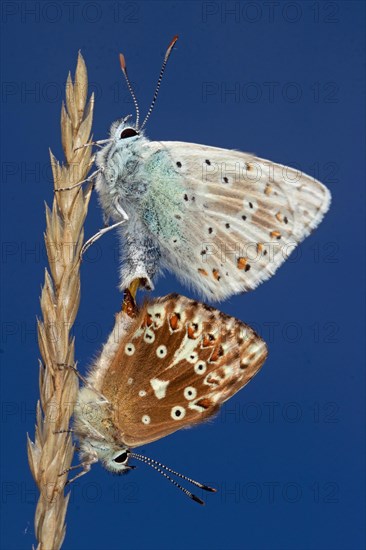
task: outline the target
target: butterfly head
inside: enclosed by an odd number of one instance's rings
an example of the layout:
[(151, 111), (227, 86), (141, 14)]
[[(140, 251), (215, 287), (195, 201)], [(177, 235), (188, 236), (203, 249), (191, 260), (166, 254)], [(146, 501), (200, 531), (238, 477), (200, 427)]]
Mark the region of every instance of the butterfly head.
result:
[(130, 452), (129, 447), (122, 440), (118, 429), (113, 423), (111, 419), (109, 403), (99, 392), (90, 387), (82, 387), (79, 392), (77, 401), (74, 412), (74, 432), (79, 440), (80, 446), (80, 454), (83, 462), (91, 464), (100, 461), (103, 466), (108, 470), (118, 474), (125, 472), (133, 468), (128, 464)]
[(123, 474), (136, 467), (128, 465), (130, 451), (126, 448), (115, 449), (109, 448), (107, 452), (101, 460), (102, 463), (105, 468), (110, 471), (117, 474)]
[(118, 446), (109, 442), (97, 440), (88, 437), (81, 441), (80, 449), (83, 459), (92, 462), (100, 461), (104, 468), (116, 474), (123, 474), (136, 467), (129, 465), (130, 449), (125, 446)]

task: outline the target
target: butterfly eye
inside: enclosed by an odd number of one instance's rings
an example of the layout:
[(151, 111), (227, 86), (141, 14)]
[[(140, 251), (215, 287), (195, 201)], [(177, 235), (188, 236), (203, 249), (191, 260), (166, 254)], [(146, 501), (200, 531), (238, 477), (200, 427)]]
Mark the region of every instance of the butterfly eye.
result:
[(138, 135), (138, 133), (135, 129), (131, 128), (126, 128), (121, 132), (120, 139), (124, 139)]
[(125, 451), (119, 455), (114, 458), (114, 462), (121, 464), (125, 463), (128, 459), (128, 453)]

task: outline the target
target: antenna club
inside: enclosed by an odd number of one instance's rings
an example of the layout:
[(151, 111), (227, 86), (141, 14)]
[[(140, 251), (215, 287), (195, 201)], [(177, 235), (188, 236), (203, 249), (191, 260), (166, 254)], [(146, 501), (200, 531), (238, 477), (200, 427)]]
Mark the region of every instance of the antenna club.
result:
[(174, 46), (178, 39), (178, 35), (175, 35), (171, 41), (167, 49), (165, 56), (165, 61), (167, 60)]
[(205, 505), (205, 502), (195, 495), (191, 493), (191, 494), (190, 498), (194, 501), (200, 504), (201, 505)]
[(169, 47), (172, 47), (177, 41), (179, 37), (178, 35), (175, 35), (169, 45)]
[(126, 70), (126, 64), (124, 55), (121, 53), (120, 52), (119, 57), (120, 65), (123, 72), (127, 71)]
[(202, 486), (202, 489), (207, 490), (205, 491), (216, 493), (217, 491), (217, 489), (212, 487), (206, 486)]

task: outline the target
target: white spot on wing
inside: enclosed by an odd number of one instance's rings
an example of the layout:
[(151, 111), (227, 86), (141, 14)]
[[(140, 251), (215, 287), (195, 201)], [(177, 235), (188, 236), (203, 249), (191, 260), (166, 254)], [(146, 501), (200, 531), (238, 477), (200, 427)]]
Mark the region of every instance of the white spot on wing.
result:
[(150, 384), (152, 388), (157, 399), (162, 399), (165, 397), (167, 388), (169, 381), (165, 381), (161, 380), (155, 378), (150, 380)]
[(159, 304), (155, 304), (151, 306), (150, 305), (147, 309), (147, 313), (152, 316), (151, 317), (154, 324), (155, 328), (159, 328), (163, 325), (165, 318), (165, 309), (164, 305)]
[(223, 366), (224, 374), (225, 378), (233, 376), (235, 372), (234, 366), (230, 365), (225, 365)]
[(261, 351), (263, 345), (261, 341), (257, 342), (252, 343), (248, 349), (248, 353), (251, 354), (256, 354), (260, 351)]
[(189, 402), (188, 405), (189, 408), (198, 412), (203, 413), (205, 411), (204, 407), (202, 407), (198, 405), (194, 402)]
[(156, 353), (156, 354), (158, 358), (162, 358), (166, 357), (167, 353), (167, 347), (165, 345), (161, 345), (157, 348)]
[(150, 424), (151, 420), (150, 416), (148, 415), (143, 415), (141, 420), (143, 424), (147, 425)]
[(184, 396), (187, 400), (191, 400), (195, 398), (197, 395), (197, 390), (193, 386), (189, 386), (184, 389)]
[(184, 407), (180, 406), (176, 406), (171, 409), (171, 417), (175, 420), (179, 420), (183, 418), (184, 418), (186, 412)]
[(131, 356), (135, 353), (135, 345), (130, 342), (128, 343), (127, 343), (125, 347), (125, 351), (126, 355)]
[(187, 357), (185, 357), (188, 362), (194, 364), (198, 359), (198, 355), (196, 351), (191, 351), (193, 352), (189, 353)]
[(145, 342), (150, 344), (154, 342), (155, 338), (155, 333), (150, 329), (146, 329), (144, 336), (144, 340)]
[(194, 369), (195, 373), (200, 375), (205, 373), (204, 372), (206, 371), (207, 367), (206, 363), (204, 361), (200, 361), (195, 364)]

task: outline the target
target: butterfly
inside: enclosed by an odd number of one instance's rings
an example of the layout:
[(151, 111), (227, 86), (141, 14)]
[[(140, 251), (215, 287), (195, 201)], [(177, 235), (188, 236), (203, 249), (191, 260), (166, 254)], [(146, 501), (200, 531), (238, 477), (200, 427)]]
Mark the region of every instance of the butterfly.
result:
[[(320, 182), (298, 170), (269, 161), (244, 152), (178, 141), (151, 141), (146, 137), (144, 128), (154, 106), (167, 62), (176, 41), (176, 36), (167, 49), (152, 103), (141, 126), (139, 122), (139, 107), (128, 76), (124, 55), (120, 55), (121, 67), (136, 108), (136, 122), (132, 124), (130, 115), (112, 123), (109, 139), (93, 142), (102, 147), (96, 156), (95, 186), (106, 222), (112, 219), (121, 239), (121, 256), (120, 287), (125, 290), (135, 279), (140, 279), (142, 286), (153, 290), (153, 282), (161, 271), (166, 269), (174, 273), (181, 282), (193, 288), (206, 299), (222, 300), (235, 294), (251, 290), (273, 275), (297, 245), (316, 228), (329, 208), (331, 196), (329, 190)], [(87, 246), (107, 230), (104, 229), (87, 242)]]
[(201, 500), (171, 478), (167, 472), (172, 473), (206, 490), (212, 489), (170, 469), (155, 460), (136, 453), (132, 449), (162, 438), (178, 430), (201, 423), (216, 414), (222, 404), (248, 383), (261, 367), (267, 356), (267, 345), (249, 326), (240, 321), (204, 304), (176, 294), (172, 294), (146, 303), (133, 319), (124, 312), (117, 314), (114, 329), (79, 392), (74, 414), (74, 431), (80, 443), (81, 463), (82, 470), (74, 479), (89, 471), (92, 464), (99, 460), (107, 470), (120, 474), (130, 471), (129, 459), (134, 458), (144, 462), (160, 472), (189, 496), (202, 504)]

